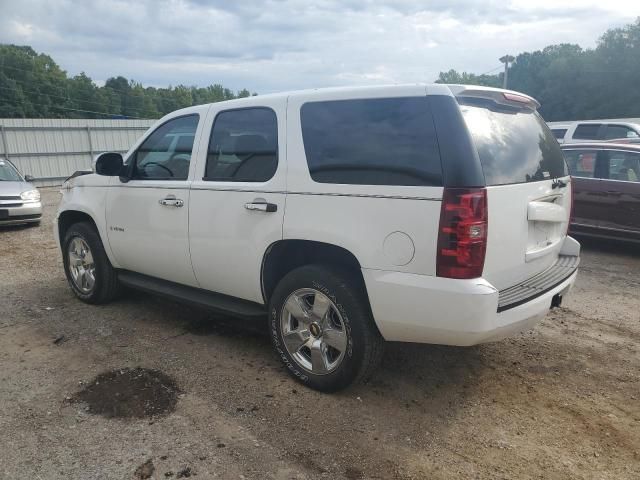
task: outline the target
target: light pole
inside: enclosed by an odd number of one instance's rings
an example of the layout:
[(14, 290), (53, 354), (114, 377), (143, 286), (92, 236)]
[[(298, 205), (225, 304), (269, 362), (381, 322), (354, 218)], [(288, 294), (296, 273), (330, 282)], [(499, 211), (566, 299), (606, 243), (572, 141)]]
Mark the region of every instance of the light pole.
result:
[(507, 88), (508, 68), (509, 63), (512, 63), (515, 59), (516, 58), (510, 55), (505, 55), (498, 60), (506, 65), (505, 66), (503, 81), (503, 88), (505, 89)]

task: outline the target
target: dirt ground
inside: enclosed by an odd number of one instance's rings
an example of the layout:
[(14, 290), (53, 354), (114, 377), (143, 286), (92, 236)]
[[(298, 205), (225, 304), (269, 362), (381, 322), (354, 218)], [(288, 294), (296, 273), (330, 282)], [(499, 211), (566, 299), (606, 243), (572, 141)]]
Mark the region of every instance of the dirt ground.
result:
[[(89, 306), (75, 299), (66, 283), (50, 225), (60, 195), (55, 188), (44, 191), (45, 217), (40, 227), (0, 228), (0, 478), (9, 480), (178, 478), (289, 479), (443, 479), (447, 478), (484, 479), (639, 479), (640, 475), (640, 249), (613, 243), (585, 242), (577, 284), (561, 309), (552, 311), (536, 329), (501, 342), (468, 348), (389, 343), (380, 371), (371, 382), (331, 395), (316, 393), (292, 381), (281, 366), (259, 325), (246, 326), (143, 294), (131, 294), (108, 306)], [(173, 385), (166, 413), (150, 417), (99, 415), (79, 399), (88, 388), (95, 398), (101, 374), (113, 371), (110, 377), (140, 377), (140, 393), (127, 391), (131, 399), (164, 387), (141, 375), (157, 374)]]

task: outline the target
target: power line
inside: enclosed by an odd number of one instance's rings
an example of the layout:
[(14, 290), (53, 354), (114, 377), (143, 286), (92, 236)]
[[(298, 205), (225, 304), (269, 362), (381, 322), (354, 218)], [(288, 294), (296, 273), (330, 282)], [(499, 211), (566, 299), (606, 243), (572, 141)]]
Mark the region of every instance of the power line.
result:
[[(106, 86), (100, 87), (94, 84), (93, 80), (88, 77), (91, 81), (98, 89), (103, 88), (107, 89), (132, 97), (145, 97), (145, 94), (135, 94), (130, 91), (126, 91), (114, 88), (110, 86)], [(5, 65), (0, 65), (0, 70), (5, 69), (5, 68), (34, 74), (37, 73), (35, 68), (30, 70), (28, 69), (19, 68)], [(66, 80), (73, 80), (74, 77), (65, 76)], [(54, 87), (55, 88), (63, 88), (61, 87)], [(11, 77), (13, 81), (16, 80)], [(142, 87), (145, 88), (150, 88), (148, 87)]]
[(488, 71), (481, 74), (480, 73), (480, 77), (482, 75), (486, 75), (502, 68), (502, 65), (499, 66), (493, 69)]
[[(144, 93), (132, 93), (132, 90), (127, 91), (111, 87), (105, 85), (101, 87), (95, 84), (93, 80), (89, 77), (86, 77), (90, 79), (97, 89), (103, 88), (126, 95), (130, 97), (145, 97), (148, 95)], [(35, 68), (30, 70), (6, 65), (0, 63), (0, 71), (6, 68), (18, 71), (35, 74), (36, 72)], [(204, 87), (181, 85), (190, 90), (193, 88), (200, 89), (204, 89), (217, 84), (211, 84)], [(156, 91), (161, 90), (171, 90), (167, 87), (144, 87), (141, 83), (140, 85), (143, 89), (154, 88)], [(65, 78), (68, 80), (73, 80), (74, 77), (70, 77), (66, 76)], [(227, 89), (224, 86), (220, 85), (223, 89)], [(235, 95), (233, 90), (228, 89)], [(54, 87), (55, 88), (63, 88), (61, 87)], [(173, 87), (174, 92), (176, 87)], [(11, 77), (13, 80), (16, 80)]]
[[(110, 117), (115, 116), (125, 116), (129, 118), (136, 119), (143, 119), (140, 117), (136, 117), (128, 115), (124, 115), (119, 113), (102, 112), (66, 107), (54, 104), (48, 105), (43, 104), (29, 101), (30, 104), (39, 106), (65, 110), (81, 112), (86, 113), (91, 113)], [(20, 90), (12, 89), (8, 87), (0, 86), (0, 88), (20, 93)], [(40, 93), (40, 94), (45, 96), (50, 97), (48, 94), (44, 94)]]
[[(20, 86), (20, 90), (14, 89), (0, 85), (0, 88), (2, 88), (13, 91), (36, 95), (40, 95), (45, 96), (51, 98), (57, 98), (70, 101), (77, 102), (81, 103), (82, 102), (102, 106), (100, 105), (104, 105), (100, 102), (93, 101), (76, 98), (66, 95), (64, 96), (51, 94), (35, 90), (28, 90), (21, 87)], [(142, 110), (136, 109), (131, 109), (129, 110), (135, 113), (140, 114)]]
[[(80, 102), (102, 106), (104, 103), (89, 100), (85, 100), (68, 96), (57, 95), (31, 90), (27, 90), (21, 87), (20, 91), (24, 93), (30, 93), (36, 95), (42, 95), (46, 96), (50, 98), (58, 98), (71, 101)], [(140, 115), (141, 111), (138, 109), (132, 109), (130, 110)], [(14, 82), (24, 85), (26, 83), (17, 81), (14, 79), (10, 79)], [(13, 90), (9, 87), (0, 86), (1, 88)], [(18, 91), (17, 89), (12, 91)]]

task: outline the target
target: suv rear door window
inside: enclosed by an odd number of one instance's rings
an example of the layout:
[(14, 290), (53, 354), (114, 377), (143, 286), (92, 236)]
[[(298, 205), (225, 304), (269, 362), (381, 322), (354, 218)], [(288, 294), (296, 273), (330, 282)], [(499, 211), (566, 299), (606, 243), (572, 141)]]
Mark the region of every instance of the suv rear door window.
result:
[(304, 146), (311, 177), (315, 182), (342, 184), (425, 186), (442, 186), (442, 171), (434, 124), (426, 97), (403, 97), (315, 102), (305, 103), (301, 109), (301, 121)]
[(576, 128), (573, 134), (573, 139), (598, 139), (598, 133), (602, 125), (600, 124), (579, 124)]
[(576, 177), (587, 178), (594, 178), (596, 169), (597, 151), (595, 150), (565, 150), (564, 155), (571, 175)]
[(475, 98), (459, 98), (460, 108), (477, 149), (485, 177), (486, 185), (500, 185), (531, 182), (560, 177), (567, 176), (566, 165), (558, 143), (542, 118), (534, 111), (497, 104), (493, 101)]
[(262, 107), (224, 111), (218, 114), (214, 123), (210, 139), (204, 180), (213, 181), (254, 182), (264, 182), (272, 178), (276, 171), (278, 163), (277, 119), (273, 110)]

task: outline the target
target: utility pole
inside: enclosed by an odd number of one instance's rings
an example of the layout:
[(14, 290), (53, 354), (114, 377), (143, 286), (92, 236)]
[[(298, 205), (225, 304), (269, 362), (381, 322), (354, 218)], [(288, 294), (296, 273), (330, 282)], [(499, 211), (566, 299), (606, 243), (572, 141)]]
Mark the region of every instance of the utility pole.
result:
[(505, 55), (499, 59), (500, 62), (505, 64), (505, 67), (503, 79), (503, 88), (505, 89), (507, 88), (508, 70), (508, 64), (514, 62), (515, 59), (516, 58), (510, 55)]

